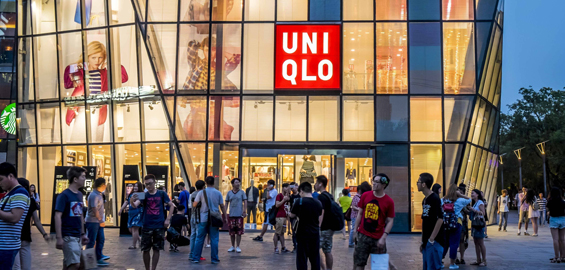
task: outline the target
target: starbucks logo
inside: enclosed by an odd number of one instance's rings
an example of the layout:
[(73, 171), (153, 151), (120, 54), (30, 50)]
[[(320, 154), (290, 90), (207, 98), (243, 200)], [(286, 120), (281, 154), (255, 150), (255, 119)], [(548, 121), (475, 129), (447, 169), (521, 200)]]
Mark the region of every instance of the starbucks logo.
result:
[(9, 133), (15, 135), (16, 133), (16, 110), (15, 103), (12, 103), (5, 108), (0, 116), (0, 123), (3, 128)]

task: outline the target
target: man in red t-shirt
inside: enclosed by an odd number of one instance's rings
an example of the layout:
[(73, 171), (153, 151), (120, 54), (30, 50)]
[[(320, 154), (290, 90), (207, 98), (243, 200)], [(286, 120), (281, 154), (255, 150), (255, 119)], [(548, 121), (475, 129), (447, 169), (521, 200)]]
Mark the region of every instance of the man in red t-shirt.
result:
[(282, 186), (282, 192), (277, 195), (276, 198), (275, 205), (277, 209), (276, 218), (275, 233), (273, 238), (275, 249), (275, 253), (279, 253), (278, 244), (279, 240), (281, 243), (281, 253), (286, 253), (290, 252), (285, 246), (284, 232), (286, 231), (286, 223), (287, 211), (286, 206), (290, 199), (289, 187), (289, 183), (284, 183)]
[[(386, 239), (390, 232), (393, 226), (393, 222), (395, 215), (394, 202), (384, 191), (390, 182), (390, 178), (386, 175), (381, 173), (373, 176), (372, 181), (373, 192), (364, 192), (357, 206), (361, 209), (354, 225), (356, 242), (354, 254), (354, 262), (356, 269), (364, 269), (370, 254), (387, 254), (386, 243)], [(393, 265), (389, 263), (390, 269), (396, 269)]]

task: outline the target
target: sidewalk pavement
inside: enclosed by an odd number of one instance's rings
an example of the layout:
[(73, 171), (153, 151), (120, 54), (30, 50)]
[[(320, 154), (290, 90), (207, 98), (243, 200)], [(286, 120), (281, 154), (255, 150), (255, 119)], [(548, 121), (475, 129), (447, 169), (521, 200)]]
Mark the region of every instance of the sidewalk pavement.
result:
[[(508, 228), (508, 232), (498, 232), (498, 225), (488, 226), (488, 233), (489, 239), (485, 239), (488, 267), (479, 267), (467, 265), (476, 259), (474, 244), (471, 239), (465, 257), (467, 264), (459, 269), (498, 269), (502, 270), (537, 269), (565, 269), (565, 264), (551, 264), (548, 259), (554, 257), (551, 234), (548, 225), (539, 228), (539, 237), (516, 236), (518, 215), (515, 211), (510, 213)], [(217, 265), (210, 264), (210, 248), (204, 248), (203, 255), (207, 260), (197, 264), (192, 264), (188, 261), (189, 247), (179, 247), (180, 253), (168, 252), (168, 241), (165, 245), (166, 250), (161, 252), (158, 269), (233, 269), (260, 270), (267, 269), (286, 270), (295, 269), (295, 257), (292, 253), (277, 255), (273, 253), (272, 232), (268, 232), (264, 238), (264, 242), (256, 242), (251, 240), (259, 232), (248, 232), (243, 235), (241, 246), (242, 253), (228, 253), (227, 249), (231, 246), (229, 236), (226, 232), (220, 232), (220, 238), (219, 251), (221, 263)], [(119, 229), (110, 228), (106, 230), (106, 240), (103, 254), (110, 256), (110, 266), (100, 269), (144, 269), (141, 251), (127, 249), (131, 244), (131, 237), (119, 237)], [(420, 234), (391, 234), (387, 240), (387, 247), (392, 261), (398, 269), (403, 270), (422, 269), (422, 260), (419, 252)], [(62, 269), (62, 251), (55, 249), (55, 242), (46, 243), (41, 238), (36, 229), (32, 229), (33, 234), (32, 251), (32, 269), (48, 270), (53, 269)], [(348, 241), (343, 239), (341, 233), (336, 232), (333, 245), (334, 265), (333, 269), (353, 269), (353, 248), (348, 248)], [(292, 249), (292, 241), (289, 236), (285, 236), (287, 248)], [(530, 223), (529, 233), (534, 233)], [(449, 260), (444, 261), (447, 267)]]

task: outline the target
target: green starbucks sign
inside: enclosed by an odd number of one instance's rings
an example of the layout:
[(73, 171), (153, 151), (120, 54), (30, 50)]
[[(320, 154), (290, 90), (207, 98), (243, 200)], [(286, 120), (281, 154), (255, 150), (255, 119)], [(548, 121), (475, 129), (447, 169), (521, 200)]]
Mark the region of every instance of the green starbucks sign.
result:
[(3, 128), (10, 134), (16, 135), (16, 105), (17, 104), (13, 103), (7, 106), (2, 112), (0, 116), (0, 123)]

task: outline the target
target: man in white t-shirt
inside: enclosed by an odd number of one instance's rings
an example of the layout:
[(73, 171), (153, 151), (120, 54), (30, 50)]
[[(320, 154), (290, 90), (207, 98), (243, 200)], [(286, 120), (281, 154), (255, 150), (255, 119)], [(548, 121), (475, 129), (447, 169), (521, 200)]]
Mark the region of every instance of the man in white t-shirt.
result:
[(269, 220), (269, 212), (271, 208), (275, 205), (276, 197), (278, 193), (276, 189), (274, 188), (275, 182), (275, 181), (271, 179), (267, 182), (266, 195), (267, 198), (265, 208), (265, 221), (263, 222), (262, 229), (260, 236), (253, 238), (254, 241), (263, 241), (263, 237), (267, 230), (270, 221)]
[(497, 212), (500, 216), (498, 232), (499, 230), (500, 232), (503, 225), (503, 219), (504, 221), (504, 232), (506, 232), (508, 215), (509, 211), (509, 207), (508, 206), (510, 202), (510, 198), (507, 193), (507, 192), (506, 188), (502, 190), (502, 194), (498, 199), (498, 205), (497, 203), (498, 208), (498, 212)]

